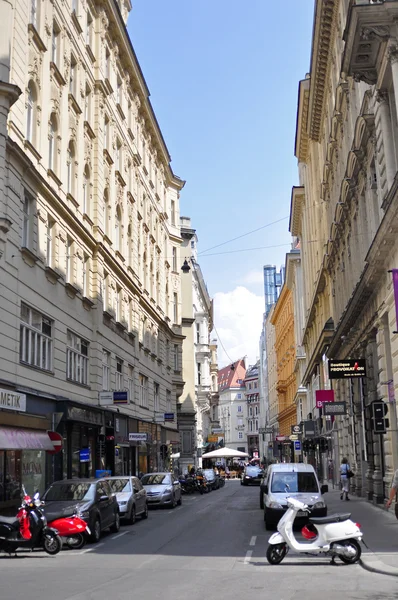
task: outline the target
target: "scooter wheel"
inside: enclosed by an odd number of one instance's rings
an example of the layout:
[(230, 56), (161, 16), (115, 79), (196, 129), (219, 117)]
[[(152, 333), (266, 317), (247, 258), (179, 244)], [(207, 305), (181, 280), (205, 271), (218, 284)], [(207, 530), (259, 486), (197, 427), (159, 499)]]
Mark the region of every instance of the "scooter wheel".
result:
[(359, 561), (362, 552), (361, 547), (358, 542), (354, 539), (351, 539), (340, 542), (338, 544), (348, 547), (355, 550), (355, 556), (354, 553), (351, 557), (347, 557), (343, 555), (338, 555), (342, 562), (346, 564), (353, 564)]
[(267, 559), (270, 564), (275, 565), (280, 564), (286, 555), (287, 553), (287, 545), (284, 543), (280, 543), (282, 544), (269, 545), (267, 549), (266, 555)]
[(45, 552), (49, 554), (50, 555), (55, 555), (59, 553), (62, 548), (62, 543), (61, 538), (57, 535), (49, 535), (44, 538), (43, 548), (44, 547)]
[(66, 538), (66, 544), (69, 548), (74, 549), (81, 549), (86, 543), (86, 538), (84, 534), (75, 534), (77, 535), (70, 536)]

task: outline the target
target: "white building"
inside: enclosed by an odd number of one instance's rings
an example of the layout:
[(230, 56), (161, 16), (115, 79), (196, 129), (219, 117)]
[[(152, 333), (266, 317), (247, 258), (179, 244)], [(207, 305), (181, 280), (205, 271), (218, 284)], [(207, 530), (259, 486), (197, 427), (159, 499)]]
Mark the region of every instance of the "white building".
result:
[(218, 373), (219, 407), (219, 415), (220, 427), (224, 435), (225, 446), (247, 452), (247, 403), (245, 397), (245, 386), (244, 381), (246, 373), (245, 360), (241, 359), (222, 369)]

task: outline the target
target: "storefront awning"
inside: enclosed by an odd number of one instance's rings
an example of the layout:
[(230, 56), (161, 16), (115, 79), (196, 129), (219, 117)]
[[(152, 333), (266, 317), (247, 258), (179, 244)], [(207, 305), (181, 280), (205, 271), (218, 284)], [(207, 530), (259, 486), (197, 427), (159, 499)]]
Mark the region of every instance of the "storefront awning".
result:
[(46, 431), (31, 430), (7, 427), (0, 427), (0, 450), (49, 450), (54, 451), (54, 446), (49, 437)]

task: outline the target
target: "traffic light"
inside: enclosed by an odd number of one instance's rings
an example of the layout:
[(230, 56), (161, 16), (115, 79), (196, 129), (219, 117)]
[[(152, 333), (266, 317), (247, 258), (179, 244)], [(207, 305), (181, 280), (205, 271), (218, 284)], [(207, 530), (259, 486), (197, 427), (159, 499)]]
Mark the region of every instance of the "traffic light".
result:
[(320, 438), (319, 443), (320, 452), (323, 453), (327, 451), (328, 450), (328, 446), (327, 441), (325, 438)]
[(389, 426), (389, 420), (386, 416), (388, 412), (388, 405), (383, 401), (374, 401), (372, 404), (372, 429), (374, 433), (385, 434), (387, 429)]

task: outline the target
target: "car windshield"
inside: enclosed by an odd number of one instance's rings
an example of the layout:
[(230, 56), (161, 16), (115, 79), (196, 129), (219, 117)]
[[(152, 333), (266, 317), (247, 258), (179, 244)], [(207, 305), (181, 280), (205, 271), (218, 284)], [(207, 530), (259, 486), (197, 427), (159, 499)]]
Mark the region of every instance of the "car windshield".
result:
[(118, 493), (131, 492), (131, 487), (130, 480), (128, 479), (110, 479), (112, 480), (108, 480), (108, 482), (111, 488), (113, 493)]
[(209, 469), (205, 469), (204, 471), (203, 469), (203, 474), (204, 474), (206, 478), (210, 479), (215, 478), (215, 474), (213, 470)]
[(47, 502), (54, 501), (91, 501), (95, 496), (95, 483), (77, 482), (75, 483), (65, 483), (52, 485), (46, 492), (43, 499)]
[(254, 475), (258, 475), (260, 474), (262, 470), (259, 467), (255, 466), (248, 466), (250, 467), (246, 467), (246, 472), (247, 474), (252, 476)]
[(169, 474), (147, 474), (142, 477), (141, 482), (144, 485), (171, 485), (171, 478)]
[(314, 474), (310, 472), (277, 472), (273, 474), (271, 487), (271, 491), (275, 493), (286, 493), (286, 486), (288, 486), (287, 491), (290, 493), (295, 493), (299, 492), (306, 493), (318, 493), (319, 491), (317, 481)]

